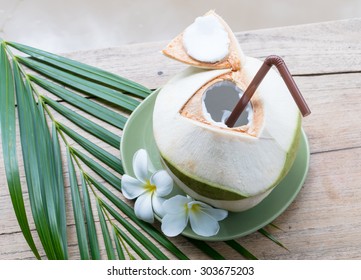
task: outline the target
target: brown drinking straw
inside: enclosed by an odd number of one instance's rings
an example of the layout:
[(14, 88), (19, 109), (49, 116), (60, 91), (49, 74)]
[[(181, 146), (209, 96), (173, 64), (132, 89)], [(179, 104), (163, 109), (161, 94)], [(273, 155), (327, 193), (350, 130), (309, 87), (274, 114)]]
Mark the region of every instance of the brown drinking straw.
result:
[(241, 98), (236, 105), (233, 110), (229, 117), (225, 123), (229, 127), (233, 127), (241, 114), (252, 97), (261, 82), (273, 65), (275, 65), (288, 88), (290, 92), (300, 111), (304, 117), (310, 114), (311, 112), (303, 97), (290, 73), (284, 62), (280, 57), (275, 55), (271, 55), (266, 58), (263, 64), (251, 82)]

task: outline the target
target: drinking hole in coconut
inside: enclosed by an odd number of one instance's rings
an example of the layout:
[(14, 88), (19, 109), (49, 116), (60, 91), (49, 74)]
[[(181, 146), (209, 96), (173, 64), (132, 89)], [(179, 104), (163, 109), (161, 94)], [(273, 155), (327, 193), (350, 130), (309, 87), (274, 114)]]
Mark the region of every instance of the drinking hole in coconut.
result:
[[(225, 80), (216, 83), (211, 86), (205, 91), (203, 95), (202, 102), (203, 114), (206, 120), (213, 124), (217, 126), (226, 128), (227, 126), (225, 123), (234, 107), (234, 106), (243, 95), (244, 91), (231, 81)], [(251, 103), (249, 102), (246, 108), (242, 113), (233, 127), (240, 127), (244, 125), (251, 125), (253, 116), (253, 111)]]

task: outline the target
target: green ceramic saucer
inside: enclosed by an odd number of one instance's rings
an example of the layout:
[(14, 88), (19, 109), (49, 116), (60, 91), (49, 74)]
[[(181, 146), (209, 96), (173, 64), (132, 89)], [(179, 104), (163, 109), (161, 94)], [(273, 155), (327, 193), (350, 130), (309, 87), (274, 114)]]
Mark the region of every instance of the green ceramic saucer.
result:
[[(302, 132), (300, 144), (296, 159), (291, 169), (287, 175), (263, 201), (256, 206), (246, 211), (238, 213), (230, 213), (226, 219), (220, 222), (220, 230), (217, 235), (210, 237), (203, 237), (196, 234), (188, 227), (182, 234), (191, 238), (209, 241), (214, 241), (229, 240), (249, 234), (265, 226), (271, 222), (283, 212), (295, 198), (304, 183), (308, 171), (309, 163), (309, 156), (310, 152), (306, 135)], [(131, 176), (134, 176), (132, 165), (132, 159), (135, 152), (139, 149), (143, 148), (148, 151), (151, 161), (157, 169), (162, 169), (159, 154), (154, 139), (152, 129), (152, 117), (154, 104), (156, 99), (157, 91), (147, 98), (131, 115), (123, 131), (121, 146), (121, 152), (123, 165), (125, 172)], [(170, 196), (183, 192), (175, 185), (174, 190)]]

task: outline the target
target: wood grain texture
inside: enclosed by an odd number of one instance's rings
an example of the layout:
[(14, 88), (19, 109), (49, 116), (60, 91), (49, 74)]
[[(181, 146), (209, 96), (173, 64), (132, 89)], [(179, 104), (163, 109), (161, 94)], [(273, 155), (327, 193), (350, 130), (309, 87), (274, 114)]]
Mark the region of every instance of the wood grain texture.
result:
[[(300, 88), (313, 113), (303, 121), (303, 126), (309, 139), (311, 150), (311, 161), (308, 177), (300, 193), (288, 209), (273, 222), (283, 230), (268, 228), (290, 251), (281, 248), (257, 232), (237, 240), (241, 244), (261, 259), (361, 259), (361, 206), (359, 202), (361, 197), (361, 47), (359, 40), (361, 33), (361, 19), (347, 20), (237, 33), (237, 38), (246, 54), (261, 59), (271, 54), (282, 55)], [(158, 88), (185, 66), (162, 56), (160, 51), (168, 42), (156, 42), (144, 44), (130, 45), (107, 49), (95, 50), (65, 54), (69, 57), (104, 69), (136, 81), (151, 88)], [(23, 238), (13, 212), (6, 184), (1, 144), (0, 146), (0, 259), (32, 259), (33, 255)], [(75, 229), (70, 202), (67, 209), (68, 217), (69, 252), (72, 259), (80, 258), (76, 244)], [(181, 236), (171, 240), (193, 259), (207, 259), (207, 257)], [(243, 258), (223, 242), (213, 242), (211, 245), (229, 259)], [(117, 153), (116, 149), (109, 148), (89, 135), (90, 139), (113, 153)], [(70, 122), (56, 114), (57, 119), (77, 130)], [(121, 132), (102, 124), (116, 133)], [(25, 178), (22, 170), (21, 179), (25, 184)], [(29, 202), (25, 192), (25, 202), (27, 206)], [(68, 197), (70, 192), (67, 186), (66, 191)], [(34, 223), (29, 226), (34, 230)], [(87, 116), (95, 121), (95, 117)], [(65, 171), (65, 178), (67, 183), (67, 175)]]
[[(274, 54), (283, 57), (293, 75), (306, 75), (361, 71), (361, 51), (359, 41), (361, 19), (350, 20), (286, 27), (235, 33), (245, 54), (262, 59), (269, 55)], [(139, 82), (150, 88), (156, 88), (161, 86), (176, 73), (185, 68), (183, 64), (169, 59), (161, 54), (161, 50), (165, 47), (168, 41), (128, 45), (114, 48), (76, 52), (64, 55), (101, 68)]]

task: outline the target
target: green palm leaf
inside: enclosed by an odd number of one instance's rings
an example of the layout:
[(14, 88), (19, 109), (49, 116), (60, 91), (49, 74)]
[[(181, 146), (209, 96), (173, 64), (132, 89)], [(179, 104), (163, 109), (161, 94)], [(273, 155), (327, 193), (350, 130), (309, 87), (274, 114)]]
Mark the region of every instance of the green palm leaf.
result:
[[(259, 232), (266, 237), (275, 243), (279, 246), (285, 249), (285, 250), (289, 251), (287, 247), (282, 243), (278, 240), (277, 241), (276, 237), (264, 229), (262, 228), (263, 229), (259, 229), (258, 232)], [(277, 225), (276, 228), (278, 228)]]
[(72, 105), (77, 107), (82, 110), (112, 125), (121, 129), (123, 128), (127, 119), (123, 116), (114, 112), (99, 104), (90, 100), (74, 94), (70, 91), (54, 83), (52, 83), (47, 80), (37, 76), (29, 76), (29, 79), (37, 84), (41, 87), (45, 89)]
[[(116, 225), (114, 228), (119, 238), (124, 240), (130, 247), (131, 248), (135, 251), (142, 260), (150, 260), (151, 258), (131, 239), (118, 227)], [(133, 255), (131, 254), (129, 254), (129, 258), (131, 259), (135, 259)]]
[(226, 241), (225, 243), (235, 250), (247, 259), (252, 260), (257, 260), (258, 258), (251, 253), (251, 252), (234, 240), (229, 240), (231, 241)]
[(78, 187), (78, 183), (77, 181), (75, 168), (71, 156), (69, 149), (67, 149), (67, 156), (69, 171), (69, 176), (71, 191), (73, 210), (76, 228), (79, 249), (81, 258), (84, 259), (90, 259), (89, 252), (88, 244), (88, 240), (86, 230), (85, 220), (80, 194)]
[(90, 141), (62, 123), (57, 123), (58, 128), (65, 133), (75, 141), (88, 152), (99, 160), (107, 165), (120, 174), (124, 173), (120, 159), (116, 157), (100, 147)]
[(19, 56), (15, 58), (21, 63), (43, 75), (50, 77), (59, 82), (72, 88), (86, 93), (94, 97), (97, 97), (105, 100), (113, 104), (121, 107), (130, 111), (134, 110), (139, 104), (138, 101), (122, 93), (109, 88), (104, 86), (84, 79), (80, 77), (74, 76), (73, 74), (62, 71), (55, 68), (28, 58), (20, 57)]
[(98, 200), (97, 199), (96, 203), (99, 217), (101, 226), (102, 234), (103, 232), (104, 243), (105, 245), (108, 258), (108, 259), (113, 260), (115, 259), (114, 247), (113, 247), (111, 238), (109, 232), (105, 217), (102, 209), (100, 205), (101, 202)]
[(121, 189), (121, 180), (111, 172), (102, 167), (102, 166), (92, 159), (83, 153), (75, 149), (73, 149), (73, 153), (84, 163), (112, 186), (120, 191)]
[(201, 250), (207, 255), (210, 257), (215, 260), (225, 260), (225, 257), (218, 252), (206, 243), (206, 242), (198, 240), (195, 240), (188, 238), (189, 242), (190, 242), (195, 246)]
[(114, 226), (112, 229), (113, 234), (113, 238), (116, 245), (116, 249), (119, 261), (120, 260), (125, 260), (125, 257), (122, 247), (119, 235), (118, 235), (116, 230)]
[(88, 189), (88, 185), (87, 184), (83, 173), (81, 173), (82, 189), (83, 198), (84, 202), (84, 206), (86, 222), (89, 243), (91, 255), (92, 259), (101, 259), (99, 246), (94, 218)]
[[(100, 69), (56, 55), (16, 43), (0, 41), (0, 124), (6, 174), (11, 198), (18, 221), (25, 238), (36, 257), (40, 257), (29, 228), (29, 221), (25, 209), (16, 153), (16, 112), (18, 116), (22, 156), (23, 160), (32, 216), (41, 245), (48, 259), (69, 259), (66, 225), (75, 222), (76, 234), (80, 257), (84, 259), (117, 258), (168, 259), (167, 252), (180, 259), (189, 259), (185, 254), (155, 227), (138, 219), (133, 210), (122, 198), (121, 189), (122, 162), (114, 152), (119, 150), (121, 132), (127, 120), (126, 116), (140, 104), (139, 100), (148, 96), (152, 91), (136, 83)], [(222, 255), (214, 249), (211, 244), (199, 241), (188, 240), (195, 246), (214, 259), (225, 259)], [(248, 258), (256, 258), (237, 242), (231, 241), (226, 243), (238, 252)], [(30, 56), (14, 56), (8, 47), (12, 47)], [(72, 205), (72, 214), (67, 212), (67, 203)], [(102, 244), (107, 255), (101, 255)], [(272, 235), (267, 234), (268, 238), (276, 242)], [(70, 179), (64, 180), (64, 172)], [(71, 196), (65, 194), (68, 187)], [(34, 72), (28, 74), (28, 67)]]
[(72, 73), (76, 75), (85, 77), (99, 83), (99, 84), (103, 84), (122, 91), (130, 93), (143, 98), (147, 97), (151, 92), (150, 90), (143, 86), (111, 73), (105, 71), (79, 62), (75, 61), (50, 53), (17, 43), (13, 42), (6, 43), (22, 52), (27, 54), (36, 59), (61, 69)]
[(99, 125), (93, 122), (63, 105), (45, 96), (40, 97), (43, 99), (45, 103), (76, 124), (87, 132), (93, 135), (107, 143), (115, 148), (118, 148), (120, 144), (120, 137), (119, 137), (113, 133)]
[(49, 130), (46, 129), (44, 119), (41, 115), (42, 108), (40, 103), (36, 104), (28, 83), (24, 84), (20, 72), (19, 66), (14, 59), (13, 70), (15, 83), (20, 129), (20, 135), (23, 153), (23, 158), (29, 193), (30, 201), (34, 220), (38, 229), (38, 233), (44, 249), (49, 259), (53, 259), (64, 258), (63, 246), (57, 219), (57, 215), (55, 207), (56, 191), (58, 181), (55, 176), (54, 161), (52, 146)]
[(16, 146), (16, 128), (15, 105), (15, 95), (14, 80), (9, 60), (8, 60), (5, 49), (5, 43), (0, 41), (0, 74), (2, 78), (0, 85), (0, 125), (4, 158), (7, 181), (12, 202), (19, 225), (28, 244), (36, 257), (40, 260), (40, 256), (35, 245), (33, 238), (30, 231), (27, 214), (26, 214), (20, 180)]
[(58, 190), (58, 194), (55, 200), (57, 203), (57, 211), (58, 215), (57, 219), (59, 222), (59, 227), (61, 231), (61, 235), (64, 254), (64, 256), (67, 260), (68, 256), (67, 240), (66, 223), (66, 206), (64, 188), (61, 186), (64, 186), (62, 161), (61, 152), (58, 133), (56, 129), (55, 125), (52, 125), (52, 140), (54, 153), (54, 157), (56, 169), (56, 177), (58, 181), (56, 186), (59, 186)]

